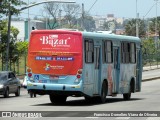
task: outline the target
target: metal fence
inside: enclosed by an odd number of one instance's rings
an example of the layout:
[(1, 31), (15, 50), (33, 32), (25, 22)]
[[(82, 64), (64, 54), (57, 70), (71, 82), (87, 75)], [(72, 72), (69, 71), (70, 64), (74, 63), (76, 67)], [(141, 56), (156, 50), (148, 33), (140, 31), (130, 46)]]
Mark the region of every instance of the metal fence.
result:
[(157, 64), (157, 68), (159, 64), (160, 66), (160, 54), (158, 53), (154, 54), (144, 54), (142, 58), (143, 66), (156, 66)]
[[(24, 75), (26, 72), (26, 68), (27, 60), (26, 62), (27, 58), (27, 54), (23, 54), (23, 56), (22, 54), (20, 58), (19, 56), (19, 59), (14, 63), (9, 63), (9, 70), (13, 71), (18, 75)], [(156, 53), (158, 54), (145, 54), (142, 56), (143, 60), (142, 59), (143, 66), (157, 66), (157, 69), (159, 64), (160, 66), (160, 54)], [(2, 57), (0, 57), (0, 70), (3, 70), (1, 71), (5, 70), (6, 66), (5, 60), (2, 60)]]

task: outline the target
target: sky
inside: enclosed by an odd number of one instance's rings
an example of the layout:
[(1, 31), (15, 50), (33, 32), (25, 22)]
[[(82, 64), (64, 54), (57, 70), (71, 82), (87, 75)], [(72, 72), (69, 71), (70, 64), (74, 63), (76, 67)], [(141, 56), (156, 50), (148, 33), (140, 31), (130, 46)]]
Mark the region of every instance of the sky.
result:
[[(85, 11), (89, 11), (89, 13), (90, 15), (105, 16), (108, 14), (115, 14), (113, 15), (117, 18), (136, 18), (136, 1), (137, 1), (137, 13), (139, 13), (139, 17), (141, 18), (145, 18), (156, 17), (156, 1), (154, 0), (78, 0), (74, 0), (76, 3), (82, 5), (82, 3), (84, 3), (84, 7)], [(43, 10), (43, 5), (37, 5), (39, 6), (35, 6), (29, 9), (30, 16), (31, 18), (37, 15), (38, 16), (42, 16)], [(28, 10), (24, 10), (21, 14), (22, 19), (23, 18), (27, 18), (28, 16)], [(157, 6), (157, 16), (160, 16), (160, 0), (159, 0)], [(34, 2), (38, 2), (41, 0), (23, 0), (24, 1), (28, 3), (28, 2), (29, 1), (29, 3)], [(92, 7), (93, 3), (95, 5)], [(96, 3), (94, 2), (96, 1)], [(150, 9), (150, 13), (149, 11)]]

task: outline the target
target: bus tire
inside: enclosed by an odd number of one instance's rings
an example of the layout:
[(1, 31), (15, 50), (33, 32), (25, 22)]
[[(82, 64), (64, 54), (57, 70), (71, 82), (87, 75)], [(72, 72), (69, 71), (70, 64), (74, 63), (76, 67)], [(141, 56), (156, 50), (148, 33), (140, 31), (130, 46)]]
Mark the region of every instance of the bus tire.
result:
[(127, 93), (123, 94), (123, 99), (126, 100), (130, 100), (131, 96), (131, 92), (129, 93)]
[(106, 102), (106, 98), (108, 89), (108, 87), (105, 81), (104, 80), (102, 85), (101, 92), (101, 96), (99, 98), (99, 102), (101, 103), (105, 103)]
[(34, 92), (34, 97), (36, 97), (36, 94)]
[(50, 98), (50, 100), (52, 104), (65, 104), (66, 102), (67, 96), (53, 95), (51, 93)]
[(130, 100), (131, 96), (131, 85), (130, 88), (129, 93), (127, 93), (123, 94), (123, 99), (126, 100)]
[(30, 92), (30, 98), (33, 98), (33, 92)]

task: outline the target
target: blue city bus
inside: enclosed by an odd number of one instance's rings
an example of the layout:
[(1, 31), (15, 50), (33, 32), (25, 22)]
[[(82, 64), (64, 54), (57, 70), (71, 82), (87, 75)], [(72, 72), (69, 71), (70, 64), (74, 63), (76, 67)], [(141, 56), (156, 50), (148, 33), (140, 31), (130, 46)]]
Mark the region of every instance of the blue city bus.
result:
[(58, 104), (65, 103), (68, 96), (77, 96), (75, 97), (83, 96), (87, 100), (91, 100), (96, 98), (96, 100), (104, 104), (107, 96), (114, 96), (118, 94), (122, 94), (125, 100), (129, 100), (131, 97), (131, 93), (137, 92), (141, 92), (142, 68), (142, 57), (141, 40), (137, 37), (121, 35), (110, 34), (91, 32), (70, 31), (64, 30), (36, 30), (32, 31), (30, 39), (28, 52), (27, 73), (28, 79), (27, 86), (28, 92), (41, 95), (49, 95), (50, 101), (54, 104)]

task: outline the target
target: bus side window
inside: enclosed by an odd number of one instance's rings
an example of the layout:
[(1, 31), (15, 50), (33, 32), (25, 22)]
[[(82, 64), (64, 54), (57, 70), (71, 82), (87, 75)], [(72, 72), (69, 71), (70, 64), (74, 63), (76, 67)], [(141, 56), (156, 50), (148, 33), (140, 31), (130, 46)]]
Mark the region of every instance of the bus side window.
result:
[(113, 51), (112, 42), (110, 41), (104, 41), (103, 54), (104, 54), (103, 57), (103, 61), (106, 63), (112, 63), (113, 61)]
[(85, 40), (85, 62), (88, 63), (93, 63), (94, 61), (94, 46), (93, 41), (89, 40)]
[(122, 42), (121, 45), (121, 62), (124, 63), (129, 63), (130, 61), (130, 44), (127, 42)]
[(135, 43), (130, 43), (130, 61), (131, 63), (135, 63), (136, 61), (136, 50)]

